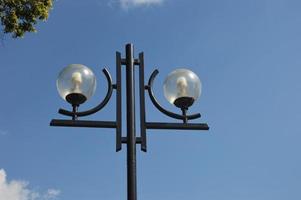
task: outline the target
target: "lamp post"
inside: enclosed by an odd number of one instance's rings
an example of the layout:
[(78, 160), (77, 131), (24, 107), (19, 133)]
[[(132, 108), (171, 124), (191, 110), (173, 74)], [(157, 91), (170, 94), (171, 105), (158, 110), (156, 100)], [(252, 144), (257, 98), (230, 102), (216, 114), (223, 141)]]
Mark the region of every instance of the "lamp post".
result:
[[(201, 83), (196, 74), (189, 70), (185, 69), (179, 69), (174, 71), (168, 75), (164, 83), (164, 95), (170, 103), (181, 109), (181, 115), (167, 110), (160, 105), (156, 99), (153, 92), (153, 83), (158, 73), (158, 70), (153, 71), (146, 86), (145, 84), (144, 75), (144, 54), (140, 53), (137, 59), (134, 58), (134, 50), (132, 44), (126, 44), (126, 55), (123, 59), (120, 52), (116, 52), (116, 84), (113, 83), (110, 73), (104, 67), (103, 72), (107, 80), (108, 86), (107, 93), (104, 99), (98, 105), (91, 109), (84, 111), (78, 111), (78, 107), (87, 100), (94, 94), (96, 86), (96, 79), (94, 74), (88, 67), (78, 64), (72, 64), (63, 69), (60, 74), (57, 81), (57, 86), (60, 96), (65, 100), (72, 105), (72, 112), (64, 109), (59, 109), (60, 114), (71, 117), (69, 120), (63, 119), (54, 119), (50, 122), (50, 126), (78, 127), (103, 128), (114, 128), (116, 131), (116, 152), (120, 151), (123, 143), (127, 145), (127, 200), (137, 200), (136, 160), (136, 144), (140, 144), (142, 151), (147, 152), (147, 137), (146, 133), (147, 129), (167, 129), (190, 130), (209, 130), (208, 124), (202, 123), (190, 123), (188, 121), (202, 117), (199, 113), (190, 115), (187, 114), (188, 109), (200, 95), (201, 91)], [(116, 121), (101, 121), (81, 120), (80, 117), (88, 116), (100, 111), (110, 100), (113, 90), (116, 90)], [(183, 121), (179, 123), (147, 122), (145, 110), (145, 94), (147, 90), (151, 101), (156, 108), (167, 116)], [(122, 130), (122, 111), (121, 80), (122, 76), (121, 71), (123, 66), (126, 66), (126, 122), (127, 132), (126, 137), (123, 137)], [(135, 109), (135, 67), (138, 66), (139, 70), (140, 128), (140, 136), (136, 136)]]

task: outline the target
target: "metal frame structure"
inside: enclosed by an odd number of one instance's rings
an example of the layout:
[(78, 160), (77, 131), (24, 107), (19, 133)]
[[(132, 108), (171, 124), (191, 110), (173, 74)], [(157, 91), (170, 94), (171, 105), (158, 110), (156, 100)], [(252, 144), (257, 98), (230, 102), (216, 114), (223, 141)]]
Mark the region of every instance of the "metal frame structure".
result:
[[(123, 59), (120, 52), (116, 52), (116, 82), (114, 85), (110, 74), (107, 69), (103, 69), (103, 72), (107, 80), (108, 88), (106, 96), (96, 107), (79, 113), (76, 108), (71, 111), (63, 109), (59, 109), (60, 114), (71, 117), (71, 120), (54, 119), (50, 122), (50, 126), (79, 127), (102, 128), (112, 128), (116, 129), (116, 152), (120, 151), (123, 143), (127, 145), (127, 200), (137, 200), (137, 189), (136, 166), (136, 144), (141, 144), (141, 150), (145, 152), (147, 151), (147, 129), (167, 129), (190, 130), (209, 130), (208, 124), (202, 123), (188, 123), (189, 120), (200, 118), (200, 114), (187, 115), (185, 110), (180, 115), (167, 110), (160, 105), (154, 96), (153, 87), (153, 83), (159, 72), (158, 70), (153, 71), (150, 77), (147, 85), (145, 85), (144, 74), (144, 52), (140, 53), (138, 59), (134, 59), (134, 51), (133, 44), (126, 44), (126, 55)], [(106, 106), (110, 99), (114, 90), (116, 91), (116, 121), (102, 121), (80, 120), (78, 118), (94, 114)], [(173, 123), (151, 122), (146, 122), (145, 103), (145, 94), (147, 90), (151, 101), (158, 110), (169, 117), (184, 121), (181, 123)], [(139, 85), (140, 107), (140, 137), (137, 137), (136, 133), (135, 112), (135, 67), (139, 66)], [(126, 68), (126, 119), (127, 133), (126, 137), (122, 137), (122, 91), (121, 84), (122, 74), (121, 72), (124, 65)]]

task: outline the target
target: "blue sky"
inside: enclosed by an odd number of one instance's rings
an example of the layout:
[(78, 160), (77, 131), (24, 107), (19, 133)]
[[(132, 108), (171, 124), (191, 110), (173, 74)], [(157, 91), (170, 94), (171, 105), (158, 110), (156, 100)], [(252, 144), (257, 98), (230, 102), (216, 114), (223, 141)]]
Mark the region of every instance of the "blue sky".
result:
[[(138, 199), (145, 200), (200, 200), (267, 200), (300, 199), (301, 165), (300, 151), (301, 87), (300, 81), (301, 67), (301, 2), (296, 0), (166, 0), (154, 2), (95, 0), (60, 0), (55, 3), (48, 22), (38, 24), (38, 33), (26, 35), (24, 39), (14, 40), (6, 36), (0, 49), (1, 71), (0, 87), (2, 92), (0, 108), (0, 166), (3, 184), (8, 189), (13, 180), (20, 180), (21, 189), (39, 195), (38, 200), (55, 198), (65, 200), (126, 199), (126, 148), (115, 154), (115, 138), (113, 129), (84, 129), (48, 127), (51, 118), (65, 118), (57, 114), (58, 107), (70, 108), (57, 94), (55, 82), (58, 74), (62, 68), (72, 63), (81, 63), (90, 67), (98, 76), (97, 94), (81, 108), (91, 108), (103, 97), (106, 86), (101, 70), (105, 65), (115, 78), (115, 50), (124, 53), (124, 44), (134, 42), (136, 55), (141, 51), (145, 52), (146, 74), (147, 78), (156, 67), (161, 71), (154, 86), (158, 99), (166, 108), (176, 111), (164, 98), (162, 85), (165, 77), (169, 72), (179, 67), (186, 67), (198, 74), (204, 86), (200, 100), (191, 108), (191, 112), (202, 112), (202, 119), (195, 122), (207, 122), (211, 128), (209, 132), (157, 131), (148, 131), (148, 153), (138, 152)], [(90, 119), (113, 120), (115, 107), (113, 98), (108, 106)], [(162, 115), (147, 101), (147, 120), (174, 121)]]

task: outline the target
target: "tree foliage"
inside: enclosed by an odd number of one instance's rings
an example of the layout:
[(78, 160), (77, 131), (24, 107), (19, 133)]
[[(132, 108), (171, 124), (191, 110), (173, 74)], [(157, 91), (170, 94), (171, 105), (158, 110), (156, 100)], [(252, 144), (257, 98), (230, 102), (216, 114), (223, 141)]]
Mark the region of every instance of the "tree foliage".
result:
[(13, 38), (23, 37), (26, 32), (36, 32), (35, 26), (39, 20), (45, 21), (48, 18), (49, 12), (52, 7), (52, 0), (0, 0), (0, 16), (1, 24), (3, 27), (3, 33), (11, 33)]

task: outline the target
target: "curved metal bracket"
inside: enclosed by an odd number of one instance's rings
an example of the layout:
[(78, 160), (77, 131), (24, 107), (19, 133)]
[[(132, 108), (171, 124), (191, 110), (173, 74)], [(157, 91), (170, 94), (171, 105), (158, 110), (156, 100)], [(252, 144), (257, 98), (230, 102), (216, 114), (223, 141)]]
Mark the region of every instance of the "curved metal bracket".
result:
[(112, 83), (112, 79), (110, 74), (106, 68), (105, 68), (102, 70), (107, 80), (108, 86), (107, 94), (106, 95), (102, 102), (100, 104), (93, 108), (85, 111), (79, 112), (73, 112), (63, 109), (59, 109), (59, 111), (58, 112), (63, 115), (70, 116), (76, 116), (80, 117), (90, 115), (95, 113), (102, 109), (109, 101), (112, 95), (113, 89), (114, 88)]
[(165, 109), (159, 104), (154, 95), (153, 88), (152, 90), (154, 80), (157, 75), (158, 75), (159, 71), (157, 70), (158, 69), (154, 70), (149, 79), (148, 84), (145, 88), (146, 89), (147, 89), (151, 100), (154, 105), (159, 111), (168, 116), (172, 118), (179, 119), (179, 120), (183, 120), (187, 119), (189, 120), (196, 119), (201, 117), (201, 115), (200, 113), (184, 116), (186, 115), (182, 115), (174, 113)]

